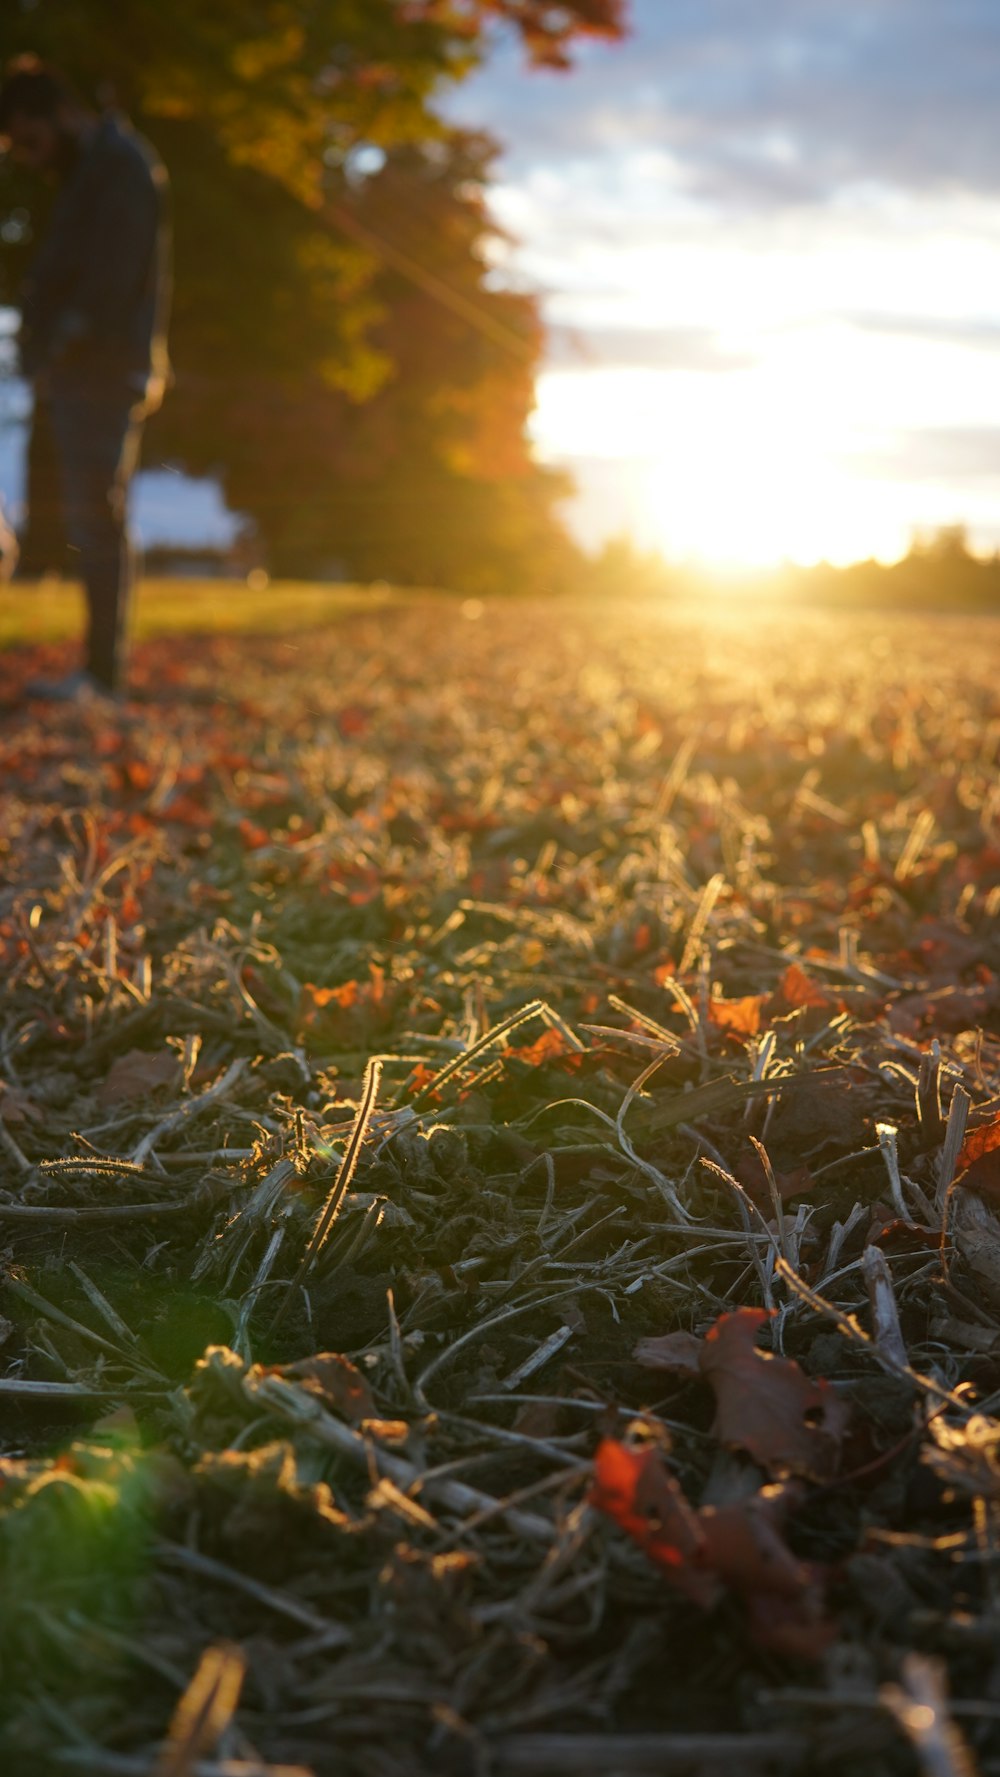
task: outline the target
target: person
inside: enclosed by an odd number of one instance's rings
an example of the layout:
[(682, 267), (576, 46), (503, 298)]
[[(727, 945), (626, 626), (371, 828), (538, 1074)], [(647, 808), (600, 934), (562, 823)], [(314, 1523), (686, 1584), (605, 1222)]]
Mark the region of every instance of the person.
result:
[(20, 354), (22, 373), (34, 384), (35, 420), (28, 466), (29, 540), (31, 503), (57, 505), (56, 513), (38, 511), (43, 532), (65, 535), (68, 557), (84, 584), (87, 622), (82, 666), (61, 680), (31, 682), (27, 694), (66, 701), (121, 694), (133, 563), (127, 521), (127, 501), (144, 419), (160, 402), (167, 377), (166, 326), (170, 274), (167, 175), (154, 153), (119, 116), (91, 112), (61, 72), (35, 58), (22, 58), (10, 66), (0, 87), (0, 135), (16, 164), (58, 185), (50, 219), (23, 285), (21, 307)]

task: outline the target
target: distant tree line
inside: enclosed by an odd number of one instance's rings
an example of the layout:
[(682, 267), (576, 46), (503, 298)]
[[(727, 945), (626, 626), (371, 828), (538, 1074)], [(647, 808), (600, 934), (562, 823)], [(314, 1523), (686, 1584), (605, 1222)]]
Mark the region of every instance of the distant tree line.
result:
[(972, 551), (966, 526), (949, 524), (926, 535), (916, 535), (906, 556), (889, 565), (870, 559), (841, 568), (825, 563), (809, 568), (790, 565), (720, 579), (705, 568), (670, 564), (656, 551), (644, 551), (626, 538), (612, 538), (588, 565), (580, 583), (593, 595), (611, 599), (624, 596), (702, 600), (706, 591), (725, 592), (742, 599), (792, 599), (801, 606), (943, 611), (952, 609), (1000, 613), (1000, 549), (987, 556)]

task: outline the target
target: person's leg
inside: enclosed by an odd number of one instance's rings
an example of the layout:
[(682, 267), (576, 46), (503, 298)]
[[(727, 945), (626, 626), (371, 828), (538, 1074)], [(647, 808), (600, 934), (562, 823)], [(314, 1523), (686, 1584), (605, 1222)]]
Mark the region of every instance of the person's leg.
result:
[(43, 392), (35, 395), (26, 458), (26, 515), (21, 528), (19, 572), (22, 578), (35, 578), (47, 572), (65, 573), (67, 548), (55, 448), (48, 405)]
[(125, 390), (70, 385), (53, 388), (49, 406), (58, 463), (64, 522), (72, 556), (76, 558), (86, 594), (88, 618), (84, 657), (85, 669), (103, 690), (117, 691), (123, 668), (123, 652), (132, 579), (132, 553), (127, 527), (127, 502), (129, 485), (138, 455), (141, 424), (134, 400)]

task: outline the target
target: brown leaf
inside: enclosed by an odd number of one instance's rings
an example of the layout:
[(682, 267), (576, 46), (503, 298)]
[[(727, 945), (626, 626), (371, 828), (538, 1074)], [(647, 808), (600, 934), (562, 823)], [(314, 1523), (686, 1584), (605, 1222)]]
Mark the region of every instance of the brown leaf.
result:
[(97, 1092), (98, 1104), (105, 1109), (142, 1099), (155, 1092), (179, 1084), (181, 1076), (181, 1062), (173, 1050), (146, 1051), (135, 1049), (116, 1058)]
[(662, 1336), (644, 1337), (637, 1342), (633, 1352), (633, 1359), (644, 1366), (653, 1369), (660, 1369), (684, 1375), (699, 1375), (701, 1371), (701, 1357), (704, 1341), (694, 1334), (682, 1330)]
[(0, 1120), (9, 1125), (21, 1123), (38, 1124), (44, 1120), (44, 1113), (38, 1105), (19, 1088), (10, 1086), (0, 1080)]
[[(748, 1148), (740, 1155), (735, 1168), (735, 1175), (753, 1201), (760, 1207), (769, 1209), (771, 1205), (771, 1195), (763, 1162), (756, 1149)], [(803, 1165), (786, 1172), (775, 1170), (774, 1177), (779, 1196), (782, 1201), (807, 1192), (813, 1188), (815, 1182), (808, 1166)]]
[(765, 1310), (745, 1308), (720, 1317), (707, 1336), (701, 1356), (701, 1368), (716, 1394), (716, 1415), (712, 1432), (723, 1442), (743, 1448), (768, 1470), (778, 1468), (826, 1480), (835, 1471), (840, 1443), (848, 1424), (848, 1410), (827, 1382), (809, 1379), (795, 1361), (762, 1352), (755, 1344), (759, 1330), (769, 1317)]
[(633, 1351), (635, 1362), (683, 1375), (702, 1374), (712, 1387), (716, 1398), (716, 1417), (711, 1430), (721, 1441), (744, 1449), (766, 1468), (790, 1471), (824, 1479), (835, 1471), (840, 1442), (848, 1424), (849, 1411), (827, 1382), (810, 1380), (795, 1361), (762, 1352), (756, 1345), (757, 1333), (769, 1317), (765, 1310), (745, 1308), (719, 1318), (704, 1340), (684, 1331), (640, 1340)]
[(321, 1399), (341, 1417), (353, 1423), (377, 1418), (377, 1409), (367, 1381), (353, 1363), (338, 1352), (317, 1353), (287, 1365), (275, 1367), (269, 1372), (293, 1379)]

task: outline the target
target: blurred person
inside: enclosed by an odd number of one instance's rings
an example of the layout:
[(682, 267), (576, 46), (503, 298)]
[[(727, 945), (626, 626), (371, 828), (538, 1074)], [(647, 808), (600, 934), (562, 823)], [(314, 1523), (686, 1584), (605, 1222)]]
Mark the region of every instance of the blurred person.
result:
[(20, 356), (22, 373), (34, 384), (35, 416), (28, 461), (29, 556), (32, 537), (65, 538), (70, 562), (84, 583), (87, 623), (82, 666), (61, 680), (29, 682), (27, 695), (67, 701), (120, 693), (133, 567), (127, 524), (128, 489), (138, 456), (143, 419), (160, 404), (166, 376), (165, 330), (170, 278), (166, 174), (153, 152), (119, 116), (90, 111), (60, 71), (34, 58), (22, 58), (10, 66), (0, 88), (0, 137), (16, 164), (58, 186), (49, 222), (24, 282), (21, 305)]

